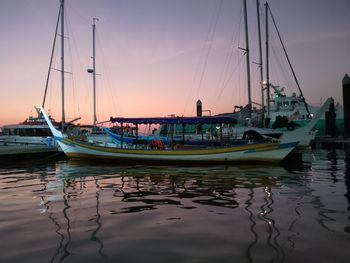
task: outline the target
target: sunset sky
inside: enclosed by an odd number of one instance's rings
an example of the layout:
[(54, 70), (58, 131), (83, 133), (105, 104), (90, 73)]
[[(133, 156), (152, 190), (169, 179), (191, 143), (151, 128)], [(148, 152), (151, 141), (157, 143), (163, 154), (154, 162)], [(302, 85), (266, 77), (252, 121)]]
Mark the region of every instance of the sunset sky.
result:
[[(66, 26), (66, 79), (66, 121), (81, 116), (81, 123), (92, 123), (92, 79), (85, 69), (92, 67), (92, 17), (98, 18), (96, 43), (97, 87), (97, 121), (103, 121), (112, 116), (134, 117), (163, 116), (171, 114), (191, 116), (195, 114), (195, 104), (198, 99), (202, 100), (204, 110), (210, 110), (212, 114), (233, 111), (234, 105), (243, 105), (247, 103), (245, 56), (239, 47), (245, 47), (242, 0), (65, 0)], [(342, 104), (342, 90), (341, 81), (345, 73), (350, 73), (350, 0), (269, 0), (270, 5), (306, 99), (311, 104), (318, 105), (331, 95)], [(20, 122), (30, 115), (35, 115), (34, 106), (39, 106), (42, 102), (56, 22), (60, 4), (59, 0), (0, 0), (1, 45), (0, 54), (0, 125)], [(298, 92), (270, 19), (271, 51), (270, 79), (273, 84), (285, 86), (288, 93)], [(248, 17), (251, 54), (252, 95), (255, 102), (260, 102), (259, 80), (257, 48), (258, 44), (255, 0), (248, 0)], [(59, 121), (61, 117), (60, 72), (52, 70), (45, 108)], [(58, 41), (54, 57), (53, 68), (60, 69), (60, 43)], [(264, 1), (261, 1), (263, 40), (265, 35)]]

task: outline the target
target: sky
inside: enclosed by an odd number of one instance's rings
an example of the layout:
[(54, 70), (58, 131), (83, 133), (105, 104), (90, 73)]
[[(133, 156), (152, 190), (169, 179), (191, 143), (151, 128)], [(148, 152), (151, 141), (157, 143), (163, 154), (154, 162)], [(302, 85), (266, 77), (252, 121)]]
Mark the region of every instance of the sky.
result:
[[(92, 76), (85, 70), (92, 67), (92, 18), (98, 18), (96, 25), (97, 118), (99, 122), (108, 120), (110, 116), (136, 117), (165, 116), (172, 114), (190, 116), (195, 115), (195, 103), (200, 99), (207, 114), (218, 114), (224, 112), (232, 112), (235, 105), (245, 105), (247, 101), (247, 87), (245, 53), (241, 48), (245, 48), (243, 6), (240, 0), (65, 0), (65, 103), (66, 121), (81, 116), (80, 122), (86, 124), (92, 123)], [(350, 29), (350, 0), (269, 0), (269, 4), (281, 34), (291, 61), (306, 99), (310, 104), (318, 105), (331, 96), (338, 102), (342, 103), (342, 77), (350, 71)], [(0, 33), (1, 37), (0, 62), (0, 125), (19, 123), (31, 115), (36, 115), (34, 107), (42, 104), (60, 1), (56, 0), (0, 0)], [(270, 43), (270, 81), (275, 85), (283, 85), (287, 94), (298, 91), (278, 40), (276, 32), (270, 19), (269, 27)], [(252, 100), (260, 104), (259, 67), (256, 0), (248, 0), (248, 14)], [(57, 120), (61, 119), (60, 62), (60, 42), (57, 41), (46, 100), (45, 108)], [(265, 42), (265, 26), (264, 1), (261, 1), (260, 17), (262, 25), (262, 37)], [(265, 63), (265, 45), (263, 41), (263, 63)]]

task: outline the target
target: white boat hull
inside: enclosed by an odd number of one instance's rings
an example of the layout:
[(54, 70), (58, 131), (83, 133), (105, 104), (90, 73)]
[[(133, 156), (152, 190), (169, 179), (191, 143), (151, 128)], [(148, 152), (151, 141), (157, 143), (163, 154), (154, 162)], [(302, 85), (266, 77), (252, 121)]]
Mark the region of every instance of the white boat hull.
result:
[(173, 161), (182, 162), (231, 162), (238, 161), (242, 162), (247, 161), (259, 161), (278, 162), (285, 158), (295, 147), (298, 143), (288, 143), (284, 144), (274, 143), (263, 143), (243, 145), (239, 145), (231, 147), (210, 148), (202, 149), (180, 149), (174, 150), (130, 149), (124, 149), (113, 147), (107, 147), (81, 142), (76, 142), (69, 139), (56, 138), (57, 141), (62, 149), (69, 158), (108, 159), (154, 161), (162, 161), (169, 162)]
[(237, 145), (226, 147), (217, 147), (182, 149), (168, 149), (163, 150), (157, 149), (125, 149), (114, 147), (101, 146), (91, 143), (77, 141), (66, 137), (53, 126), (44, 110), (40, 108), (57, 142), (66, 155), (71, 158), (107, 159), (139, 161), (175, 162), (242, 162), (247, 161), (251, 162), (258, 161), (263, 162), (267, 161), (272, 162), (278, 162), (284, 159), (296, 146), (298, 142), (284, 143), (271, 142), (263, 143), (257, 143)]

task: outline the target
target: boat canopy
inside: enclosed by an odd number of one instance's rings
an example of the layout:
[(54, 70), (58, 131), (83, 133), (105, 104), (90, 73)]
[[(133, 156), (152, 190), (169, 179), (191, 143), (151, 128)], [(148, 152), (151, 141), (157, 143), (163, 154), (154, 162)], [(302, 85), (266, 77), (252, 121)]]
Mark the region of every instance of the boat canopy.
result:
[(156, 117), (134, 118), (112, 117), (111, 116), (110, 121), (114, 123), (120, 123), (143, 124), (236, 124), (237, 122), (236, 118), (225, 116), (206, 116), (204, 117)]

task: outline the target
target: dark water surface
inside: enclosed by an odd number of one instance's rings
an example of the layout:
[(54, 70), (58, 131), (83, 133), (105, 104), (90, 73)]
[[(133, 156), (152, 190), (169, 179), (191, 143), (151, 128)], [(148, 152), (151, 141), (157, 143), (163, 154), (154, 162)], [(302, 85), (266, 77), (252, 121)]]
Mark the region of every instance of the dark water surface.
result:
[(67, 161), (49, 161), (0, 165), (0, 262), (153, 262), (350, 262), (350, 153), (343, 150), (315, 150), (304, 154), (302, 161), (291, 161), (282, 166), (232, 166), (196, 167), (156, 166), (114, 166), (105, 164)]

